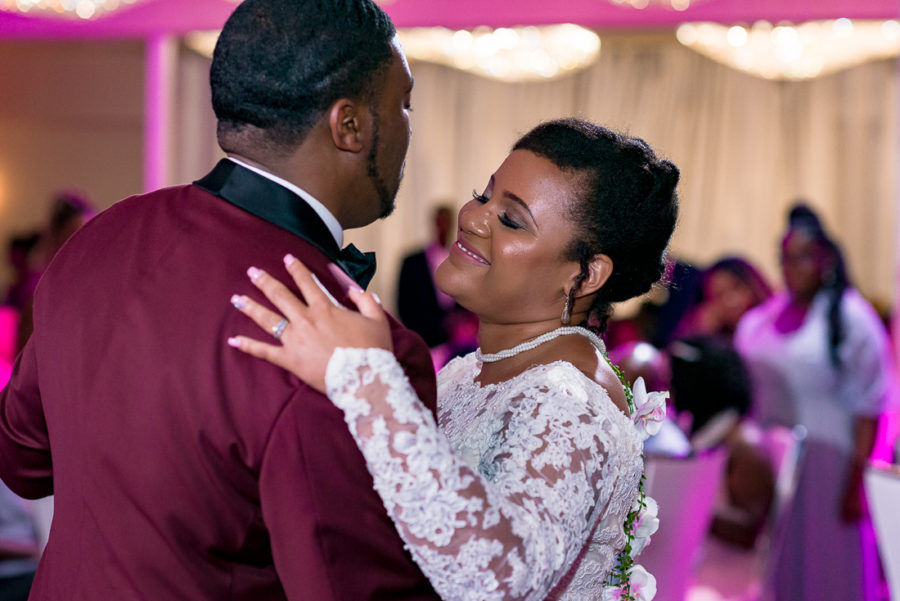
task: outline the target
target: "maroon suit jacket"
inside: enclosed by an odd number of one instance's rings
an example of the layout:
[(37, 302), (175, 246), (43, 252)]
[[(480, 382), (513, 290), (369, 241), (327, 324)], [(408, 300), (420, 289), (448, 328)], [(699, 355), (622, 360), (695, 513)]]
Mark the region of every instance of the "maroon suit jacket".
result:
[[(306, 240), (231, 203), (235, 199), (277, 199), (290, 215), (272, 218), (298, 221), (294, 207), (310, 208), (286, 189), (232, 163), (222, 163), (203, 182), (230, 202), (193, 184), (125, 199), (86, 224), (57, 255), (36, 291), (33, 336), (16, 362), (12, 379), (0, 397), (0, 475), (14, 491), (29, 498), (55, 494), (55, 517), (30, 599), (41, 601), (311, 600), (437, 600), (437, 595), (405, 552), (338, 409), (330, 401), (284, 371), (226, 346), (228, 335), (247, 334), (258, 338), (266, 335), (228, 303), (233, 292), (262, 298), (244, 275), (248, 266), (257, 266), (288, 282), (280, 258), (288, 251), (301, 258), (342, 303), (352, 280), (333, 263), (336, 246), (330, 237)], [(392, 320), (394, 349), (424, 402), (433, 410), (436, 385), (428, 351), (419, 338)], [(320, 221), (310, 230), (322, 232)]]

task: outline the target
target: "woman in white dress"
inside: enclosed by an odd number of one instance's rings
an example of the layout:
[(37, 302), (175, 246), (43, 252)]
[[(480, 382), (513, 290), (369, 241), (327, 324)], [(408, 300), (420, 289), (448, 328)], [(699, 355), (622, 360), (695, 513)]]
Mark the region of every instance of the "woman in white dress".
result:
[(252, 269), (252, 280), (280, 310), (281, 316), (242, 296), (232, 301), (268, 332), (279, 331), (281, 346), (241, 337), (229, 339), (231, 345), (286, 368), (327, 395), (341, 410), (366, 460), (377, 489), (414, 558), (444, 600), (649, 599), (655, 592), (655, 580), (632, 561), (655, 528), (655, 502), (639, 493), (644, 433), (664, 409), (665, 395), (634, 386), (638, 410), (629, 409), (630, 393), (607, 361), (600, 337), (612, 303), (646, 292), (662, 275), (664, 253), (676, 221), (678, 169), (656, 157), (646, 143), (573, 118), (543, 124), (522, 137), (483, 190), (460, 210), (458, 240), (435, 276), (439, 287), (480, 318), (479, 351), (450, 362), (438, 376), (438, 425), (417, 398), (392, 354), (386, 316), (373, 297), (360, 291), (352, 295), (359, 314), (336, 304), (305, 267), (288, 255), (284, 260), (304, 298), (304, 303), (269, 275)]
[(878, 419), (895, 400), (895, 374), (886, 332), (874, 310), (850, 284), (841, 253), (810, 208), (798, 205), (790, 212), (788, 229), (781, 244), (781, 261), (786, 290), (744, 315), (736, 331), (735, 344), (748, 366), (754, 386), (754, 409), (761, 424), (802, 425), (807, 433), (793, 504), (772, 550), (771, 583), (776, 600), (831, 599), (867, 601), (878, 598), (878, 572), (876, 551), (865, 509), (861, 476), (875, 445)]

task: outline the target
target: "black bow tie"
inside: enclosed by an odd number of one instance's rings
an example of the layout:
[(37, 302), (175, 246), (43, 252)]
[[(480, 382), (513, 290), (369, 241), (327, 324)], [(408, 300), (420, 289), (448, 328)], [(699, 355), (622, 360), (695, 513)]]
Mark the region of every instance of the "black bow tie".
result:
[(353, 244), (350, 244), (340, 251), (340, 262), (345, 271), (364, 289), (368, 286), (376, 270), (376, 258), (374, 252), (363, 252), (356, 248)]

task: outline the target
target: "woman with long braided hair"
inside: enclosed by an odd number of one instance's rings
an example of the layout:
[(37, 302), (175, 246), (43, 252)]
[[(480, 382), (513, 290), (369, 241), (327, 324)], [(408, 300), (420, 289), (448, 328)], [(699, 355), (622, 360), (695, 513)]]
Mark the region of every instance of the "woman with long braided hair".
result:
[(815, 213), (803, 204), (792, 207), (781, 246), (781, 263), (786, 290), (745, 315), (738, 327), (734, 342), (750, 367), (755, 393), (755, 411), (763, 424), (802, 425), (807, 431), (793, 505), (787, 516), (786, 527), (773, 548), (771, 576), (776, 600), (819, 599), (851, 599), (865, 601), (877, 598), (877, 557), (866, 516), (861, 476), (875, 445), (879, 417), (895, 402), (895, 377), (887, 335), (875, 311), (851, 284), (843, 256)]

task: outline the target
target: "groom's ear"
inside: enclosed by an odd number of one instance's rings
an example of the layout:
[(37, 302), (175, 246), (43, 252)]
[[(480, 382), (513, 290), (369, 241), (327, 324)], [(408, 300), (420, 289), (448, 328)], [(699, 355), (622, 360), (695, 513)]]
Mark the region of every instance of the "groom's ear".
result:
[(367, 125), (366, 121), (367, 115), (365, 107), (350, 99), (342, 98), (334, 103), (328, 113), (328, 123), (333, 144), (341, 151), (356, 153), (362, 152), (365, 147), (364, 131)]

